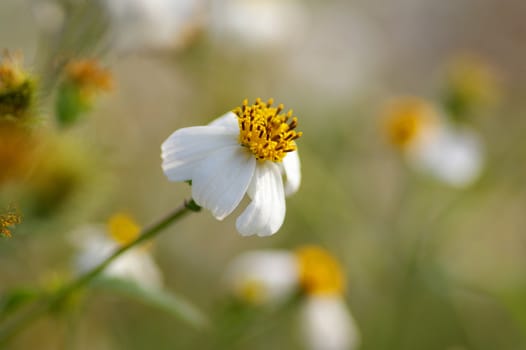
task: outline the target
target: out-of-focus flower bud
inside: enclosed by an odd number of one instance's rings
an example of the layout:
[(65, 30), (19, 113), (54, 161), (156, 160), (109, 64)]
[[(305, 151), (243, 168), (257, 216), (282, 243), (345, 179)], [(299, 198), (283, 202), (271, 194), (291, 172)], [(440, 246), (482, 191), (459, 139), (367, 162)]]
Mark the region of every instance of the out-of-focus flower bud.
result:
[(84, 114), (92, 109), (95, 97), (100, 93), (110, 91), (113, 87), (113, 82), (111, 74), (107, 69), (102, 68), (96, 60), (87, 59), (85, 60), (74, 60), (68, 63), (65, 67), (65, 76), (59, 88), (56, 103), (56, 114), (57, 120), (61, 126), (66, 127), (75, 123)]

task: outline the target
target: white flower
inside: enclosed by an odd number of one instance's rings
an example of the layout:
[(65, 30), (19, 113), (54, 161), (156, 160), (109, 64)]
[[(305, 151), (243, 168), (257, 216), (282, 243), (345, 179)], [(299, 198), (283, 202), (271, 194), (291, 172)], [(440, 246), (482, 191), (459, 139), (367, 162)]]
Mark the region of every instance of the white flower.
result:
[(112, 30), (117, 48), (124, 51), (138, 49), (154, 49), (177, 48), (184, 45), (191, 36), (192, 30), (196, 30), (200, 25), (200, 12), (203, 1), (195, 0), (101, 0), (109, 16)]
[[(112, 254), (115, 250), (119, 248), (119, 244), (109, 236), (106, 228), (101, 225), (91, 225), (79, 229), (72, 234), (72, 242), (80, 250), (75, 259), (75, 270), (79, 273), (85, 273), (101, 263)], [(145, 287), (161, 288), (162, 284), (162, 274), (152, 257), (146, 249), (139, 247), (127, 251), (115, 260), (104, 270), (103, 274), (107, 276), (121, 278), (131, 280)]]
[(387, 105), (386, 112), (387, 119), (386, 130), (392, 144), (400, 149), (413, 167), (438, 179), (453, 186), (460, 187), (468, 186), (476, 180), (482, 171), (484, 161), (482, 145), (477, 135), (468, 129), (448, 123), (442, 112), (430, 103), (422, 99), (414, 97), (403, 97), (392, 101)]
[(300, 303), (300, 322), (301, 338), (307, 348), (314, 350), (349, 350), (356, 349), (360, 342), (360, 332), (344, 300), (345, 275), (339, 263), (329, 252), (317, 246), (308, 245), (300, 247), (294, 251), (276, 250), (260, 250), (244, 253), (234, 259), (227, 269), (226, 278), (229, 290), (238, 298), (251, 304), (275, 306), (297, 297), (301, 298)]
[(245, 253), (235, 258), (230, 265), (226, 274), (226, 281), (228, 286), (232, 292), (242, 299), (255, 304), (274, 304), (282, 302), (292, 295), (299, 287), (299, 267), (295, 255), (288, 251), (257, 251)]
[(245, 99), (243, 106), (225, 114), (208, 125), (180, 129), (173, 133), (162, 145), (163, 171), (170, 181), (191, 181), (193, 198), (197, 204), (209, 210), (219, 221), (229, 215), (239, 204), (246, 193), (252, 201), (237, 220), (236, 226), (241, 235), (251, 235), (268, 236), (278, 231), (284, 221), (285, 213), (285, 196), (296, 192), (301, 182), (300, 164), (294, 140), (302, 135), (295, 130), (297, 120), (290, 111), (286, 114), (280, 114), (284, 106), (272, 107), (272, 100), (265, 104), (259, 99), (250, 107)]
[(301, 321), (302, 338), (307, 348), (313, 350), (350, 350), (355, 349), (359, 346), (360, 340), (360, 336), (356, 324), (343, 299), (339, 295), (326, 294), (321, 295), (312, 295), (307, 297), (302, 306)]

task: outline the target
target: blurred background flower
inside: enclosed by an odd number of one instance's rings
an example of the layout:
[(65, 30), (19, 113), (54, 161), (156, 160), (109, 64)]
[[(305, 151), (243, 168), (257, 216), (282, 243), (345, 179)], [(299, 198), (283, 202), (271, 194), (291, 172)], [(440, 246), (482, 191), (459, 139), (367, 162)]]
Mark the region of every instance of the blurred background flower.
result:
[[(94, 268), (113, 253), (115, 249), (134, 240), (140, 234), (140, 228), (131, 217), (122, 213), (118, 213), (110, 217), (106, 226), (102, 225), (98, 225), (86, 226), (78, 229), (73, 232), (71, 238), (72, 243), (78, 248), (79, 252), (75, 262), (75, 269), (78, 274), (84, 273)], [(149, 252), (148, 246), (142, 246), (128, 252), (117, 259), (108, 266), (103, 273), (107, 276), (125, 279), (129, 279), (147, 288), (161, 288), (162, 284), (162, 276), (161, 272), (154, 261)]]
[(299, 337), (303, 348), (318, 350), (326, 349), (333, 350), (354, 349), (358, 348), (360, 341), (359, 331), (355, 322), (346, 305), (344, 298), (344, 292), (346, 287), (345, 274), (338, 262), (330, 253), (318, 246), (302, 246), (294, 251), (276, 250), (265, 250), (246, 252), (235, 258), (228, 267), (226, 274), (226, 282), (234, 296), (247, 303), (247, 307), (273, 307), (278, 310), (285, 308), (286, 304), (299, 304), (299, 321), (301, 333)]
[(430, 102), (414, 97), (401, 97), (388, 103), (385, 109), (385, 133), (391, 144), (401, 152), (416, 169), (429, 174), (442, 181), (456, 187), (464, 187), (473, 183), (479, 176), (482, 170), (483, 160), (483, 147), (476, 133), (465, 127), (451, 124), (441, 112)]

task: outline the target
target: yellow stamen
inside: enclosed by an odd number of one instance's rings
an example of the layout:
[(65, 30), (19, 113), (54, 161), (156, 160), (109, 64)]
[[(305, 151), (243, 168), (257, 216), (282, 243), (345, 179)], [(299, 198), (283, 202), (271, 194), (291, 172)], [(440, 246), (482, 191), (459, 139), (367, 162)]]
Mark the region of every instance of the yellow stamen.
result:
[(305, 291), (310, 294), (343, 294), (345, 287), (345, 277), (340, 265), (334, 257), (328, 251), (316, 246), (305, 246), (296, 250), (296, 255), (299, 262), (300, 272), (300, 278), (301, 284)]
[(296, 151), (295, 140), (302, 136), (302, 132), (296, 132), (297, 118), (293, 116), (292, 109), (286, 113), (281, 113), (285, 107), (281, 104), (276, 107), (272, 107), (273, 103), (272, 98), (265, 104), (259, 97), (253, 105), (248, 106), (248, 100), (244, 100), (242, 106), (232, 110), (237, 115), (240, 130), (239, 139), (240, 144), (250, 150), (258, 160), (268, 160), (276, 162), (281, 162), (288, 152)]
[(117, 213), (112, 216), (108, 221), (108, 229), (109, 233), (114, 240), (120, 244), (123, 245), (127, 244), (137, 238), (140, 233), (141, 228), (131, 217), (125, 214), (121, 213)]
[(12, 206), (8, 208), (7, 213), (0, 214), (0, 236), (11, 237), (11, 233), (10, 228), (21, 223), (22, 219), (21, 215), (15, 207)]
[(438, 121), (437, 113), (431, 104), (424, 100), (416, 97), (401, 97), (388, 103), (384, 110), (385, 120), (385, 129), (390, 142), (395, 146), (405, 149), (413, 145), (423, 135), (426, 128), (435, 126)]

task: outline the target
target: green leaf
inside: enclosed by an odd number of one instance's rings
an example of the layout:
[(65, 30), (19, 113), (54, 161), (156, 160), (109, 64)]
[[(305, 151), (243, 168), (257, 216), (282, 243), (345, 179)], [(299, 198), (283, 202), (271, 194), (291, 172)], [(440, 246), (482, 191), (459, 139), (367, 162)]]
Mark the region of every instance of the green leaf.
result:
[(100, 277), (90, 285), (92, 288), (101, 289), (117, 293), (151, 306), (162, 310), (198, 329), (202, 329), (208, 327), (209, 323), (207, 319), (201, 311), (183, 297), (162, 289), (150, 288), (139, 285), (133, 281), (117, 278)]

